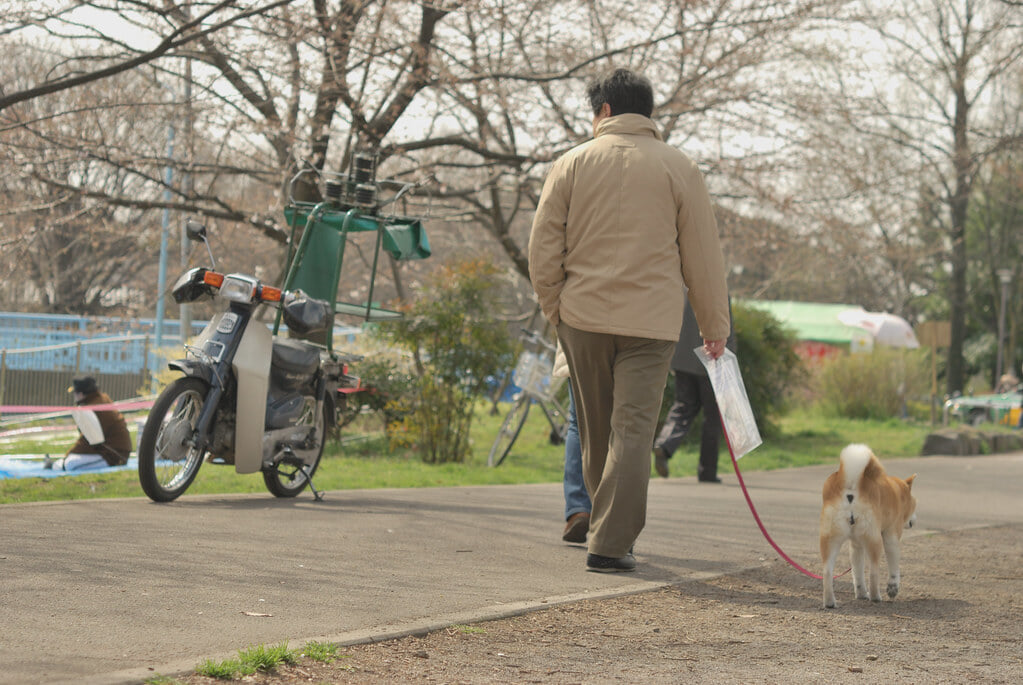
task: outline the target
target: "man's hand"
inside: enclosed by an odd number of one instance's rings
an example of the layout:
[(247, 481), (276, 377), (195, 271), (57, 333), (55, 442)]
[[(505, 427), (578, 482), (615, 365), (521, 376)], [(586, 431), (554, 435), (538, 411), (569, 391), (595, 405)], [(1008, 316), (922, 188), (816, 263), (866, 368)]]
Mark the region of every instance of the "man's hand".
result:
[(704, 350), (711, 359), (717, 359), (722, 355), (725, 349), (726, 340), (708, 340), (704, 339)]

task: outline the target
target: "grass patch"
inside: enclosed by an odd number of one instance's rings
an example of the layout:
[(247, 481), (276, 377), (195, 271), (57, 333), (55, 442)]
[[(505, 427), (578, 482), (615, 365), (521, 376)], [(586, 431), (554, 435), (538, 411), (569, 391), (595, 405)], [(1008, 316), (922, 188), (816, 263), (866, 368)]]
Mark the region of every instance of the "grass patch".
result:
[(237, 659), (233, 659), (221, 661), (215, 661), (207, 659), (196, 666), (195, 671), (197, 674), (212, 678), (226, 680), (230, 680), (245, 676), (254, 674), (257, 669), (243, 665), (241, 661)]
[[(890, 419), (882, 421), (835, 418), (805, 411), (793, 413), (781, 420), (782, 434), (777, 438), (769, 440), (741, 460), (741, 470), (769, 470), (825, 463), (836, 463), (841, 449), (852, 442), (866, 443), (884, 461), (900, 458), (919, 456), (926, 435), (933, 430), (929, 424)], [(719, 471), (730, 472), (732, 468), (727, 453), (723, 453)], [(687, 447), (694, 460), (698, 458), (698, 444)], [(673, 474), (676, 459), (672, 459)], [(692, 465), (695, 472), (695, 460)]]
[(262, 644), (239, 651), (239, 658), (242, 663), (253, 667), (260, 671), (269, 671), (281, 664), (293, 665), (298, 662), (298, 653), (289, 649), (286, 642), (267, 647)]
[(451, 626), (450, 630), (463, 634), (485, 634), (486, 630), (481, 627), (462, 624), (458, 624)]
[(293, 665), (299, 662), (299, 652), (289, 649), (286, 642), (269, 647), (262, 645), (253, 646), (239, 651), (237, 659), (231, 659), (217, 662), (209, 659), (205, 660), (196, 666), (195, 670), (197, 674), (213, 678), (228, 680), (252, 675), (258, 672), (268, 672), (282, 664)]
[[(382, 433), (355, 434), (346, 432), (342, 440), (329, 442), (313, 483), (321, 490), (398, 488), (557, 482), (562, 481), (564, 447), (549, 443), (550, 426), (537, 406), (531, 409), (526, 424), (501, 467), (490, 468), (486, 464), (488, 451), (509, 404), (500, 404), (498, 415), (490, 415), (488, 404), (480, 409), (473, 425), (471, 453), (465, 463), (425, 464), (407, 450), (392, 451)], [(858, 420), (826, 417), (811, 411), (796, 411), (779, 420), (780, 433), (742, 459), (742, 470), (766, 470), (835, 462), (842, 447), (853, 441), (870, 445), (882, 460), (918, 455), (931, 428), (928, 423), (896, 420)], [(66, 477), (0, 480), (0, 504), (6, 503), (122, 497), (143, 497), (136, 472), (122, 471)], [(185, 496), (197, 494), (260, 493), (270, 497), (259, 474), (238, 475), (230, 466), (204, 464)], [(683, 445), (671, 461), (672, 476), (695, 476), (699, 449), (695, 441)], [(728, 455), (723, 445), (719, 468), (722, 473), (732, 471)], [(32, 452), (64, 453), (62, 449), (38, 450)]]
[(338, 653), (340, 649), (338, 645), (332, 643), (316, 642), (307, 642), (302, 651), (302, 655), (311, 660), (326, 663), (331, 663), (339, 659), (348, 658), (348, 655)]

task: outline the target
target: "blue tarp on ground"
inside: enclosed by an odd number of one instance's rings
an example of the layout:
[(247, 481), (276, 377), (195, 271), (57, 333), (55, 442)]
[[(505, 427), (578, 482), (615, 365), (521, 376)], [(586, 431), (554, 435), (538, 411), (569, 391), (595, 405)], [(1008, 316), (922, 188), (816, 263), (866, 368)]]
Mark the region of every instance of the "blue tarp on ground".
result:
[(126, 465), (120, 466), (114, 466), (103, 468), (68, 472), (60, 470), (43, 469), (43, 459), (36, 457), (27, 457), (23, 455), (0, 455), (0, 479), (5, 479), (39, 477), (46, 478), (103, 473), (127, 470), (137, 470), (137, 458), (131, 457)]

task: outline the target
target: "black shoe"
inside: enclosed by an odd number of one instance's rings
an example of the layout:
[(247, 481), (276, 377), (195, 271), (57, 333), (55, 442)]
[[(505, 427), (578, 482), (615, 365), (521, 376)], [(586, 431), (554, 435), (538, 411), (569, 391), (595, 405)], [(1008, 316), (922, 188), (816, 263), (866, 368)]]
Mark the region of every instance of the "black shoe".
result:
[(587, 557), (587, 571), (603, 573), (628, 572), (634, 571), (636, 567), (636, 561), (634, 555), (630, 552), (625, 556), (620, 558), (608, 557), (589, 553)]
[(567, 520), (563, 535), (563, 541), (573, 543), (585, 543), (589, 528), (590, 514), (586, 512), (578, 512), (571, 515)]
[(49, 454), (46, 454), (44, 459), (42, 468), (46, 470), (53, 470), (54, 461)]
[(698, 478), (699, 482), (712, 483), (722, 483), (722, 479), (716, 476), (711, 478), (700, 477)]
[(668, 478), (669, 474), (668, 461), (669, 457), (665, 450), (661, 447), (653, 447), (654, 459), (654, 467), (657, 474), (663, 478)]

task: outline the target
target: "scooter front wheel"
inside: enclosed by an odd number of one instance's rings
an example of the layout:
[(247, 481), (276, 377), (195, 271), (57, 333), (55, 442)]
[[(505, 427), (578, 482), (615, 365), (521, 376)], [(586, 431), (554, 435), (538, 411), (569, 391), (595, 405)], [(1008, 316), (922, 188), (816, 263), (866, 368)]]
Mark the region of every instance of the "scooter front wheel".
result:
[(158, 397), (150, 412), (139, 441), (138, 456), (138, 468), (140, 483), (145, 494), (157, 502), (169, 502), (181, 495), (192, 483), (204, 459), (207, 450), (195, 448), (195, 427), (210, 386), (198, 378), (184, 377), (171, 382)]

